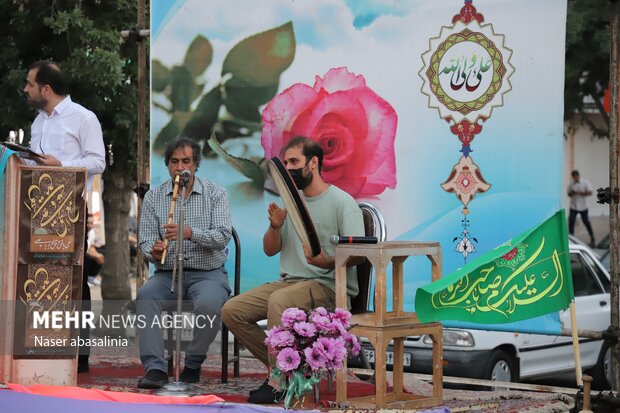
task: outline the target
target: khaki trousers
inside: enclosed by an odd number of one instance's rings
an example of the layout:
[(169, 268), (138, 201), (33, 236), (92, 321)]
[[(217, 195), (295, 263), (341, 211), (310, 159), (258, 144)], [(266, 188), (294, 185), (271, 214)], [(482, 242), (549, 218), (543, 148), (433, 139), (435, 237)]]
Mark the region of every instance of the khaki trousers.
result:
[(222, 320), (228, 328), (240, 342), (244, 346), (259, 360), (269, 368), (272, 364), (265, 343), (266, 334), (256, 322), (267, 318), (269, 328), (280, 325), (282, 313), (288, 308), (296, 307), (307, 311), (322, 306), (332, 310), (335, 302), (335, 294), (331, 289), (313, 280), (295, 281), (280, 280), (262, 285), (228, 300), (222, 308)]

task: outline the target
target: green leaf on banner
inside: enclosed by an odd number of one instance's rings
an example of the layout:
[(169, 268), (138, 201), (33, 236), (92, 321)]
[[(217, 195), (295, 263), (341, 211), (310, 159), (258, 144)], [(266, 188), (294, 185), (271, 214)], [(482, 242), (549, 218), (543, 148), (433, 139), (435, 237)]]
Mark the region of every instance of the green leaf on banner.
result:
[(167, 143), (168, 143), (179, 137), (181, 132), (190, 118), (192, 112), (174, 112), (169, 122), (158, 134), (153, 144), (153, 150), (161, 153), (164, 149)]
[(208, 141), (208, 144), (212, 150), (220, 156), (233, 167), (244, 175), (252, 180), (258, 187), (262, 188), (264, 184), (265, 176), (262, 169), (259, 164), (250, 160), (233, 156), (229, 154), (221, 147), (214, 134), (213, 133)]
[(234, 77), (255, 86), (267, 86), (278, 84), (281, 73), (289, 67), (293, 61), (295, 54), (296, 44), (292, 21), (283, 25), (267, 31), (256, 34), (242, 40), (231, 49), (225, 58), (222, 69), (222, 76), (230, 73)]
[(181, 66), (176, 66), (172, 68), (171, 77), (171, 87), (170, 100), (174, 111), (178, 111), (185, 112), (190, 110), (191, 103), (202, 93), (203, 86), (196, 83), (188, 68)]
[(158, 60), (154, 59), (152, 63), (152, 87), (154, 92), (163, 92), (170, 82), (171, 76), (171, 71), (166, 67)]
[(211, 44), (205, 37), (198, 35), (191, 43), (185, 55), (184, 64), (195, 78), (202, 74), (211, 63), (213, 55), (213, 50)]
[(543, 223), (508, 241), (491, 251), (442, 278), (417, 290), (415, 300), (416, 313), (422, 322), (445, 320), (455, 320), (483, 324), (500, 324), (524, 320), (555, 312), (567, 308), (573, 299), (574, 294), (566, 225), (564, 210), (560, 210)]
[(202, 97), (191, 117), (185, 126), (183, 131), (183, 135), (198, 140), (211, 135), (214, 124), (217, 122), (219, 112), (222, 102), (220, 87), (219, 84)]
[(175, 120), (171, 119), (167, 125), (162, 128), (156, 137), (153, 146), (153, 150), (162, 153), (167, 143), (171, 141), (179, 135), (180, 129)]
[(277, 93), (278, 87), (277, 83), (271, 85), (259, 86), (255, 86), (237, 78), (232, 78), (227, 80), (224, 86), (225, 92), (223, 103), (230, 114), (238, 118), (249, 121), (258, 122), (262, 119), (259, 110), (260, 106), (270, 101)]
[(228, 123), (238, 130), (243, 132), (240, 136), (248, 136), (254, 133), (254, 132), (258, 132), (262, 131), (262, 122), (251, 121), (238, 118), (232, 118), (221, 121), (224, 126)]
[(194, 81), (188, 69), (182, 66), (174, 66), (171, 73), (171, 89), (170, 100), (174, 111), (188, 111), (191, 103), (192, 87)]

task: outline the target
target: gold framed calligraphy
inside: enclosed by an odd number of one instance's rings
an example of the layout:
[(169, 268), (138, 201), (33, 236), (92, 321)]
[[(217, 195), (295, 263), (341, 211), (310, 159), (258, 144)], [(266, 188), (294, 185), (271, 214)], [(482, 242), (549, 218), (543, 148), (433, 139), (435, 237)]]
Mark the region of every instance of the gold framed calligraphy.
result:
[[(87, 173), (84, 168), (53, 168), (19, 165), (18, 239), (15, 302), (14, 346), (13, 359), (44, 358), (75, 358), (77, 348), (71, 345), (78, 330), (66, 324), (66, 319), (75, 315), (80, 310), (85, 234), (86, 208), (84, 195)], [(53, 316), (57, 316), (57, 325), (52, 324)]]
[[(82, 266), (49, 265), (45, 264), (24, 265), (20, 264), (18, 268), (17, 281), (17, 296), (15, 310), (14, 350), (13, 355), (15, 359), (34, 358), (74, 358), (76, 354), (76, 347), (71, 345), (77, 334), (77, 328), (64, 328), (66, 317), (75, 316), (80, 309)], [(60, 329), (54, 323), (63, 325)]]
[(81, 263), (83, 252), (85, 224), (85, 207), (83, 194), (85, 186), (86, 176), (85, 170), (73, 168), (61, 168), (55, 169), (35, 167), (31, 168), (23, 168), (21, 174), (19, 263), (53, 262), (69, 265)]

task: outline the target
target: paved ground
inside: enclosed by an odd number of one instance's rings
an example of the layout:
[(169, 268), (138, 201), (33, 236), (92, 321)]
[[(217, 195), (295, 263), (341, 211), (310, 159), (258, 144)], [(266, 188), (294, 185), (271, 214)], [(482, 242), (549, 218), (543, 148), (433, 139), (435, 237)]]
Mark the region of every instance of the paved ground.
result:
[[(594, 216), (589, 218), (591, 222), (596, 241), (597, 242), (609, 234), (610, 230), (609, 225), (609, 215), (605, 216)], [(585, 226), (581, 221), (581, 217), (577, 217), (575, 228), (575, 236), (580, 239), (589, 244), (590, 239)]]

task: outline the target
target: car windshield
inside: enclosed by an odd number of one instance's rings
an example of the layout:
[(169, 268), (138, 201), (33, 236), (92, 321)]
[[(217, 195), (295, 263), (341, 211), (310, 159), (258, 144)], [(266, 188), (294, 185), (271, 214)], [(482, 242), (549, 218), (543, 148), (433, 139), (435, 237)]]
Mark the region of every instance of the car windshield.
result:
[(604, 238), (603, 238), (596, 244), (596, 248), (598, 249), (605, 250), (609, 249), (610, 243), (610, 238), (608, 233)]
[(610, 269), (610, 250), (608, 250), (603, 256), (600, 260), (601, 264), (606, 268), (609, 273)]
[[(600, 261), (602, 265), (606, 268), (609, 273), (610, 271), (611, 250), (609, 247), (600, 258)], [(619, 245), (618, 252), (620, 255), (620, 247)]]

